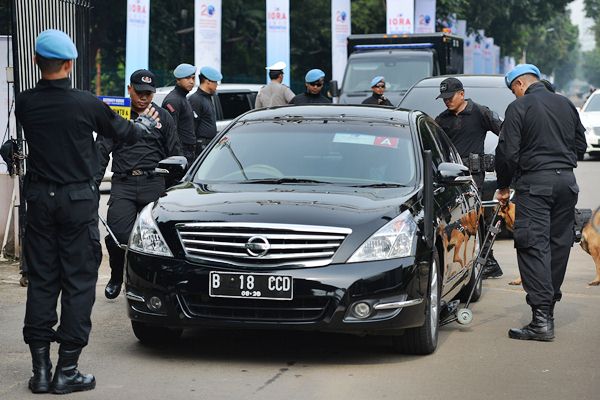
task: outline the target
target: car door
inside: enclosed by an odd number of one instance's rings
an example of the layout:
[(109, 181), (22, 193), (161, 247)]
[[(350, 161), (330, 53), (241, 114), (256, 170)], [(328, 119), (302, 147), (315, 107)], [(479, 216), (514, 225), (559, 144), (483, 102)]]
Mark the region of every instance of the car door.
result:
[(464, 214), (465, 207), (462, 192), (458, 187), (445, 185), (437, 183), (438, 169), (439, 164), (453, 161), (443, 147), (436, 132), (437, 126), (431, 118), (423, 116), (417, 123), (424, 149), (431, 150), (434, 170), (434, 199), (436, 212), (435, 216), (438, 220), (436, 236), (441, 238), (444, 249), (444, 268), (442, 272), (442, 296), (458, 289), (462, 277), (465, 273), (465, 248), (467, 240), (461, 220)]

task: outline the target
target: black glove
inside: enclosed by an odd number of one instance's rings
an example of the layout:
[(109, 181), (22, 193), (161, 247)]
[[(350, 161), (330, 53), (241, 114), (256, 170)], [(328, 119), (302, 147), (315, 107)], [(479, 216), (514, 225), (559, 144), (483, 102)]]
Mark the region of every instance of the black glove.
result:
[(156, 127), (158, 122), (154, 119), (144, 114), (140, 115), (139, 115), (135, 122), (137, 124), (143, 128), (149, 133), (152, 133), (152, 130)]

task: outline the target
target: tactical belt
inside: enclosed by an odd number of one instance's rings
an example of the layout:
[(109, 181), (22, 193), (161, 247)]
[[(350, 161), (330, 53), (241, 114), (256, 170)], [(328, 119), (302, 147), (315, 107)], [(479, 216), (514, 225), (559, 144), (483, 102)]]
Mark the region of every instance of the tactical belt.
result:
[(470, 172), (474, 174), (484, 172), (493, 172), (495, 169), (495, 155), (491, 154), (484, 154), (472, 153), (467, 157), (462, 158), (463, 164), (468, 167)]
[(144, 176), (142, 175), (151, 176), (156, 175), (155, 171), (153, 170), (149, 170), (135, 169), (130, 171), (121, 173), (114, 173), (114, 175), (118, 177), (137, 176)]

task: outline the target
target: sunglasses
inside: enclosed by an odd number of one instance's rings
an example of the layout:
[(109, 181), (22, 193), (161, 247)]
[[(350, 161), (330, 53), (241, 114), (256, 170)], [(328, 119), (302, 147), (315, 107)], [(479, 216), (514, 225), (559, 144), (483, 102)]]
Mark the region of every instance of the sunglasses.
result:
[(308, 84), (311, 86), (322, 87), (324, 83), (319, 81), (320, 82), (314, 82)]
[(385, 84), (378, 84), (374, 86), (377, 88), (385, 88)]

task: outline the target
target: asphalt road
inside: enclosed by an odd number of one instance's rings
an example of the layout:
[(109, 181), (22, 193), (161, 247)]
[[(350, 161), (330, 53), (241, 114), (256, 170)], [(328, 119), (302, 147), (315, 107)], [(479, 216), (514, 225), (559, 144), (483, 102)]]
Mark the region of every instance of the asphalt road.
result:
[[(495, 253), (505, 272), (503, 278), (485, 281), (483, 298), (473, 307), (474, 321), (468, 328), (453, 323), (441, 329), (438, 349), (432, 356), (418, 357), (393, 354), (387, 339), (316, 333), (270, 332), (187, 331), (178, 344), (153, 348), (143, 347), (133, 336), (126, 314), (124, 297), (111, 301), (104, 299), (103, 289), (108, 279), (106, 257), (101, 268), (93, 317), (94, 325), (89, 345), (84, 351), (80, 363), (81, 371), (95, 373), (98, 384), (94, 391), (72, 395), (79, 399), (121, 399), (132, 398), (155, 399), (289, 399), (512, 399), (579, 399), (600, 399), (600, 359), (597, 354), (600, 347), (600, 287), (589, 287), (586, 283), (594, 278), (594, 265), (591, 258), (577, 245), (573, 248), (563, 289), (564, 298), (556, 307), (556, 339), (553, 343), (524, 342), (507, 339), (507, 329), (528, 323), (530, 315), (522, 289), (506, 284), (517, 275), (516, 256), (510, 240), (496, 242)], [(31, 368), (28, 349), (21, 339), (21, 333), (26, 291), (18, 286), (16, 265), (0, 264), (0, 400), (32, 398), (26, 384)], [(576, 171), (581, 189), (579, 207), (595, 208), (600, 204), (600, 190), (597, 176), (600, 171), (600, 161), (582, 162)], [(53, 358), (55, 363), (57, 348), (53, 346)]]

